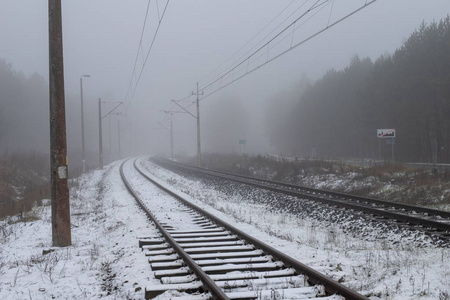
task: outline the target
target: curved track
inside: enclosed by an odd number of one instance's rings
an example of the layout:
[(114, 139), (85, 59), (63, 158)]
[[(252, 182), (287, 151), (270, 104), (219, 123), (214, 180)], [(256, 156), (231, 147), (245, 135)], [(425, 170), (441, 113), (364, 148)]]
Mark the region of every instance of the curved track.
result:
[[(188, 201), (172, 191), (167, 189), (147, 175), (145, 171), (138, 167), (135, 159), (132, 171), (128, 165), (128, 172), (135, 171), (172, 196), (171, 200), (165, 198), (160, 210), (156, 203), (144, 203), (132, 183), (127, 178), (123, 165), (131, 163), (127, 161), (122, 164), (120, 170), (123, 181), (140, 206), (159, 229), (162, 236), (140, 240), (140, 245), (145, 251), (156, 277), (161, 279), (162, 285), (146, 287), (146, 298), (148, 299), (170, 290), (182, 293), (183, 299), (259, 299), (263, 298), (278, 299), (293, 299), (321, 297), (339, 299), (339, 296), (329, 296), (337, 294), (347, 299), (369, 299), (352, 290), (243, 232)], [(148, 207), (152, 206), (152, 212)]]
[(200, 174), (212, 176), (245, 184), (297, 197), (311, 200), (356, 211), (360, 211), (371, 215), (380, 220), (396, 222), (415, 230), (419, 230), (436, 236), (445, 240), (450, 240), (450, 212), (441, 211), (427, 208), (370, 198), (363, 197), (341, 193), (310, 188), (285, 183), (246, 176), (181, 164), (166, 160), (159, 160), (158, 163), (178, 169), (192, 171)]

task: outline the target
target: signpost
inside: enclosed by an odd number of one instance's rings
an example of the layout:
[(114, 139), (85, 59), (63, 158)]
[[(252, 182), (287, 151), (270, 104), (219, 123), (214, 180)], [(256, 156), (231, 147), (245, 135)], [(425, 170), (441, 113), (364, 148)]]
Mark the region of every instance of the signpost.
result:
[(377, 137), (380, 138), (395, 138), (396, 136), (396, 130), (394, 129), (377, 129)]
[(245, 152), (245, 148), (246, 140), (239, 140), (239, 142), (241, 153), (244, 153)]
[(379, 157), (381, 161), (381, 139), (389, 139), (385, 141), (387, 142), (385, 143), (391, 145), (392, 155), (392, 159), (394, 162), (394, 147), (395, 143), (396, 131), (395, 129), (377, 129), (377, 138), (379, 138)]

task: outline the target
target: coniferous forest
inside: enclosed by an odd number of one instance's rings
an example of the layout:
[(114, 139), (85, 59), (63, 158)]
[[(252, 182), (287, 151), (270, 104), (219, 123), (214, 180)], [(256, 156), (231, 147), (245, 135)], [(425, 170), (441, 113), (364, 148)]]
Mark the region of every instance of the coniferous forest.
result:
[[(310, 157), (314, 146), (317, 157), (328, 158), (392, 159), (392, 147), (396, 161), (417, 162), (450, 163), (450, 19), (448, 17), (438, 22), (420, 25), (394, 54), (381, 56), (374, 62), (367, 58), (353, 57), (350, 64), (342, 70), (330, 70), (321, 78), (312, 84), (302, 82), (301, 93), (297, 92), (296, 96), (297, 100), (289, 108), (272, 111), (270, 116), (268, 134), (273, 145), (283, 154)], [(377, 129), (396, 129), (395, 146), (385, 143), (391, 139), (377, 139)], [(281, 104), (283, 99), (272, 99)], [(282, 110), (285, 115), (279, 115)]]

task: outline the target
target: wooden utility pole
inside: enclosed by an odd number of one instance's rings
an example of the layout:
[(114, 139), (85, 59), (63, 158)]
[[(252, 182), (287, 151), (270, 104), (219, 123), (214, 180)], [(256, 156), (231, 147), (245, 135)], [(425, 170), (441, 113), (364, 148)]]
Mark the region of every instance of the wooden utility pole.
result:
[(52, 230), (52, 238), (53, 246), (58, 247), (63, 247), (71, 245), (70, 202), (69, 204), (67, 153), (65, 110), (64, 79), (63, 56), (62, 24), (61, 13), (61, 0), (49, 0), (48, 4), (49, 20), (49, 79), (50, 125), (50, 143), (51, 185)]

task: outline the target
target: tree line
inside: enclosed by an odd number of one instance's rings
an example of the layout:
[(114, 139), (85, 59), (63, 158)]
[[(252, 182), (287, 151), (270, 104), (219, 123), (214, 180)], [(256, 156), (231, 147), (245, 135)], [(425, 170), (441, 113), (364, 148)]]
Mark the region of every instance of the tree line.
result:
[[(342, 70), (331, 70), (313, 84), (302, 80), (300, 91), (296, 95), (296, 100), (283, 109), (278, 108), (270, 113), (268, 119), (268, 136), (279, 151), (285, 154), (309, 157), (313, 147), (320, 158), (346, 158), (393, 159), (400, 161), (450, 163), (450, 19), (448, 15), (443, 21), (424, 24), (417, 28), (394, 54), (381, 56), (374, 63), (368, 58), (354, 57), (349, 65)], [(385, 143), (390, 139), (377, 139), (377, 129), (392, 129), (396, 129), (395, 145)]]
[[(25, 156), (31, 156), (39, 154), (50, 155), (49, 94), (48, 80), (38, 73), (34, 73), (28, 76), (21, 72), (14, 69), (12, 65), (0, 57), (0, 158), (5, 158), (18, 154)], [(81, 170), (81, 151), (80, 96), (66, 92), (65, 98), (66, 110), (67, 144), (71, 176), (76, 176)], [(98, 166), (98, 154), (97, 150), (98, 140), (98, 119), (97, 111), (93, 112), (86, 108), (89, 100), (92, 108), (92, 99), (85, 99), (85, 128), (95, 128), (86, 130), (88, 169)]]
[(15, 71), (9, 63), (0, 58), (0, 150), (3, 156), (8, 153), (25, 152), (47, 152), (49, 147), (49, 115), (48, 92), (48, 85), (43, 77), (39, 74), (35, 73), (27, 77), (23, 73)]

